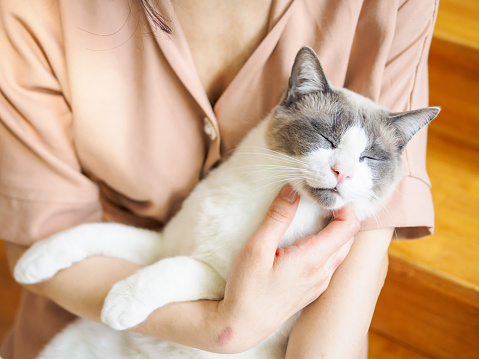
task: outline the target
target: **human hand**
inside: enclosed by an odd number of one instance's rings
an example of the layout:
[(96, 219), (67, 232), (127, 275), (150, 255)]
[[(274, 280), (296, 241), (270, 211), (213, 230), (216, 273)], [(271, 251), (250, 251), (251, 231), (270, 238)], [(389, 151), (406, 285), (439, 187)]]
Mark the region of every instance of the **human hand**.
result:
[(218, 338), (219, 344), (224, 344), (234, 348), (237, 343), (244, 350), (257, 344), (268, 336), (290, 317), (320, 296), (326, 289), (335, 270), (345, 258), (351, 247), (354, 236), (359, 229), (359, 224), (351, 205), (346, 206), (337, 212), (327, 227), (317, 234), (302, 239), (295, 244), (283, 249), (278, 247), (279, 242), (294, 218), (300, 200), (290, 186), (285, 186), (274, 200), (261, 225), (246, 244), (235, 262), (226, 286), (224, 299), (218, 304), (218, 311), (223, 328)]

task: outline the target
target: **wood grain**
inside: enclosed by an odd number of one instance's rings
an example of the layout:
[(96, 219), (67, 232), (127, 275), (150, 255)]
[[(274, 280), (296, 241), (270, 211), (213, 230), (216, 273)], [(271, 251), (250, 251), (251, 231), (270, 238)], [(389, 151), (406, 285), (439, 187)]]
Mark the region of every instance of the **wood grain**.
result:
[(393, 339), (385, 336), (373, 330), (371, 330), (369, 334), (369, 342), (368, 359), (427, 359), (431, 357), (429, 357), (417, 352), (412, 348), (407, 347), (404, 343), (400, 343)]
[[(444, 359), (470, 359), (479, 357), (479, 293), (473, 289), (468, 289), (452, 281), (445, 281), (435, 273), (417, 266), (406, 259), (391, 256), (388, 278), (381, 294), (372, 323), (372, 330), (393, 339), (407, 347), (412, 348), (433, 358)], [(462, 294), (469, 298), (469, 302), (464, 302)]]
[(5, 255), (3, 244), (0, 244), (0, 286), (1, 290), (0, 297), (0, 340), (2, 339), (13, 321), (18, 306), (21, 288), (13, 279), (10, 274)]
[(475, 0), (440, 0), (439, 10), (435, 30), (435, 36), (449, 41), (455, 43), (459, 43), (479, 49), (479, 1)]

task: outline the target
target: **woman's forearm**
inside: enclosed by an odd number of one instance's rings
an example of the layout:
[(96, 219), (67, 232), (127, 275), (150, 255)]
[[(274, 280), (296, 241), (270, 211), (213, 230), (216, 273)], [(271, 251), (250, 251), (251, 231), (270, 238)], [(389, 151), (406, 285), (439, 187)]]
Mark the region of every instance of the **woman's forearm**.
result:
[(335, 273), (328, 288), (317, 300), (307, 307), (293, 329), (288, 345), (287, 358), (309, 358), (318, 357), (332, 359), (358, 359), (364, 343), (377, 300), (387, 272), (387, 251), (394, 229), (382, 229), (380, 230), (360, 232), (355, 236), (354, 244), (348, 256)]
[[(337, 211), (334, 219), (319, 233), (302, 239), (292, 246), (278, 250), (278, 244), (292, 221), (299, 202), (299, 196), (289, 197), (294, 190), (286, 186), (275, 199), (262, 223), (244, 246), (234, 263), (225, 290), (224, 299), (219, 302), (202, 300), (192, 302), (172, 303), (156, 310), (142, 323), (131, 330), (155, 337), (218, 353), (232, 353), (244, 351), (265, 339), (288, 318), (323, 293), (336, 266), (341, 263), (350, 247), (350, 240), (358, 232), (359, 224), (352, 207), (348, 205)], [(103, 257), (91, 257), (59, 272), (50, 280), (26, 287), (38, 294), (48, 297), (67, 310), (82, 317), (99, 322), (101, 310), (106, 296), (115, 283), (131, 275), (140, 268), (136, 265), (119, 259)], [(24, 250), (10, 243), (5, 249), (12, 269)]]
[[(74, 314), (93, 321), (101, 322), (100, 315), (104, 300), (111, 287), (117, 282), (127, 277), (140, 268), (138, 265), (120, 259), (105, 257), (90, 257), (80, 262), (76, 263), (70, 267), (57, 273), (54, 277), (46, 281), (30, 285), (22, 285), (27, 289), (41, 296), (47, 297), (55, 302), (65, 309)], [(15, 265), (21, 255), (25, 252), (26, 248), (5, 242), (5, 249), (12, 274)]]
[[(110, 289), (115, 283), (128, 277), (140, 268), (138, 265), (120, 259), (105, 257), (90, 257), (70, 267), (59, 272), (50, 280), (32, 285), (23, 286), (35, 293), (49, 298), (71, 313), (96, 322), (101, 322), (100, 316), (104, 301)], [(146, 321), (131, 330), (143, 334), (173, 341), (206, 350), (221, 352), (230, 351), (229, 347), (221, 341), (221, 324), (217, 315), (217, 301), (199, 301), (194, 302), (175, 303), (156, 310)], [(12, 272), (15, 264), (26, 248), (4, 242), (10, 267)]]

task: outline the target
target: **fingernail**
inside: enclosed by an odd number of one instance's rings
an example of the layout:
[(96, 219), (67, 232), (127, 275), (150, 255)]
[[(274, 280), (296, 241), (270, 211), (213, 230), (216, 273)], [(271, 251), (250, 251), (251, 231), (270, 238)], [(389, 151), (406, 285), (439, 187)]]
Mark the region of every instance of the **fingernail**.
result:
[(297, 192), (289, 185), (285, 185), (281, 190), (279, 194), (280, 197), (286, 200), (291, 203), (294, 203), (297, 197)]

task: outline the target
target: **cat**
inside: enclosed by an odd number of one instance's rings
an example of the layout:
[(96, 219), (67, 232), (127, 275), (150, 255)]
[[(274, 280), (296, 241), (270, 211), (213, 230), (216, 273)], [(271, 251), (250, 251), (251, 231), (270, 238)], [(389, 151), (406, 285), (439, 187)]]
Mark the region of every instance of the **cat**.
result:
[[(401, 153), (414, 134), (436, 117), (440, 109), (432, 107), (400, 113), (395, 113), (352, 91), (330, 86), (317, 56), (311, 48), (304, 47), (297, 54), (292, 69), (287, 92), (282, 102), (245, 137), (231, 157), (207, 175), (185, 201), (181, 209), (160, 233), (114, 223), (99, 223), (83, 224), (36, 243), (21, 257), (14, 270), (15, 279), (21, 283), (36, 283), (52, 277), (56, 272), (92, 255), (102, 255), (122, 258), (146, 267), (114, 285), (106, 298), (102, 312), (102, 321), (111, 327), (81, 319), (75, 321), (53, 339), (40, 355), (40, 359), (70, 358), (72, 352), (82, 358), (136, 358), (142, 356), (150, 358), (223, 358), (226, 354), (214, 354), (122, 330), (138, 325), (155, 309), (172, 302), (222, 298), (226, 281), (234, 261), (243, 246), (260, 224), (280, 187), (289, 182), (300, 195), (300, 202), (294, 220), (281, 240), (280, 247), (286, 247), (298, 240), (321, 230), (331, 218), (332, 212), (351, 202), (359, 220), (373, 215), (393, 191), (403, 175)], [(284, 358), (289, 333), (299, 312), (260, 344), (246, 352), (227, 356), (234, 358)]]

